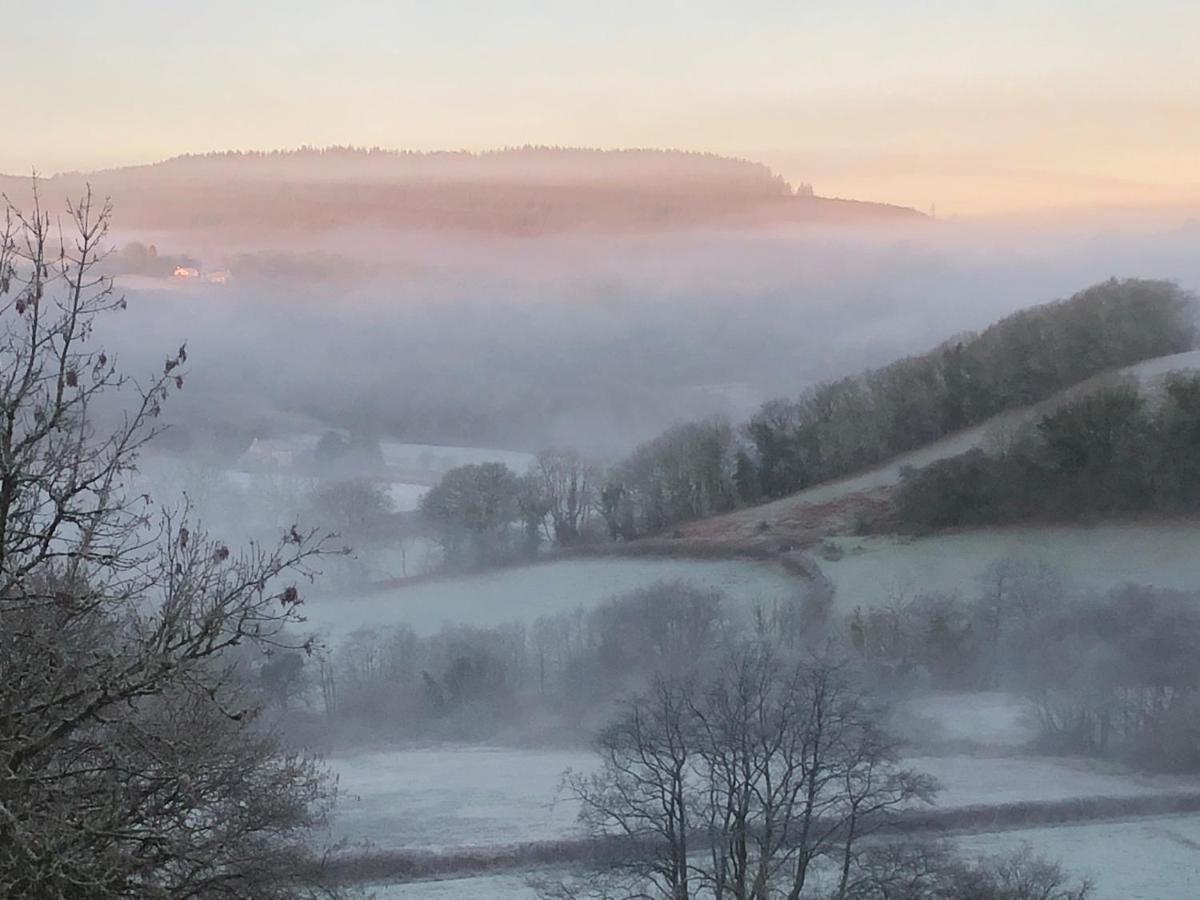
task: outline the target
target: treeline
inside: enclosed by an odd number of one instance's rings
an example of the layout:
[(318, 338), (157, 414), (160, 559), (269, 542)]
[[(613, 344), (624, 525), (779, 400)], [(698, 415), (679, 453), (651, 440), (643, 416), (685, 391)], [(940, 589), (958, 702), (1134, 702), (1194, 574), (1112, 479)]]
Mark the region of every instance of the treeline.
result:
[(998, 559), (981, 574), (975, 595), (915, 594), (869, 610), (857, 610), (846, 623), (851, 650), (882, 685), (961, 690), (1007, 690), (1029, 701), (1037, 727), (1037, 744), (1043, 751), (1117, 758), (1145, 768), (1166, 771), (1200, 771), (1200, 737), (1193, 726), (1200, 709), (1200, 596), (1132, 585), (1095, 597), (1073, 593), (1053, 568), (1017, 559)]
[(586, 539), (596, 511), (598, 468), (575, 451), (546, 450), (539, 454), (529, 470), (520, 477), (502, 463), (469, 464), (452, 469), (421, 499), (420, 517), (441, 548), (444, 564), (451, 568), (465, 569), (497, 565), (535, 556), (543, 542), (551, 541), (564, 548)]
[(742, 501), (750, 502), (784, 496), (918, 448), (1003, 411), (1034, 403), (1098, 374), (1147, 359), (1189, 350), (1196, 339), (1192, 297), (1168, 281), (1113, 280), (1093, 286), (1065, 300), (1023, 310), (996, 323), (980, 333), (951, 340), (924, 354), (908, 357), (876, 370), (815, 386), (796, 399), (768, 402), (741, 430), (750, 446), (739, 451), (734, 475)]
[[(707, 656), (750, 626), (732, 611), (725, 596), (680, 582), (666, 582), (616, 597), (588, 611), (580, 609), (541, 618), (528, 625), (516, 623), (489, 628), (454, 625), (423, 636), (404, 626), (360, 629), (334, 647), (313, 657), (276, 655), (261, 672), (264, 688), (283, 710), (318, 712), (333, 731), (347, 736), (366, 732), (397, 736), (431, 736), (446, 739), (485, 739), (508, 733), (540, 734), (544, 730), (561, 737), (578, 737), (590, 730), (615, 699), (644, 685), (657, 673), (682, 669)], [(754, 632), (787, 643), (800, 639), (799, 597), (794, 605), (762, 609), (754, 619)]]
[(894, 503), (900, 526), (920, 530), (1038, 520), (1074, 520), (1093, 515), (1195, 512), (1200, 502), (1200, 375), (1169, 375), (1159, 392), (1149, 396), (1134, 381), (1106, 385), (1069, 400), (1041, 418), (992, 455), (977, 449), (904, 474)]
[[(781, 497), (886, 461), (1008, 410), (1038, 402), (1101, 373), (1192, 348), (1196, 336), (1193, 297), (1170, 282), (1131, 279), (1105, 281), (1064, 300), (1015, 313), (976, 335), (967, 335), (882, 368), (813, 387), (794, 400), (771, 400), (740, 427), (718, 417), (675, 425), (605, 470), (572, 451), (547, 451), (523, 478), (501, 466), (470, 466), (451, 472), (427, 497), (422, 510), (453, 566), (487, 565), (531, 555), (547, 540), (566, 547), (587, 540), (625, 540), (670, 530), (685, 522)], [(1193, 476), (1186, 461), (1168, 459), (1180, 448), (1196, 446), (1200, 395), (1181, 383), (1173, 385), (1164, 421), (1149, 416), (1142, 401), (1117, 397), (1113, 410), (1070, 407), (1040, 425), (1055, 465), (1097, 474), (1102, 468), (1115, 496), (1104, 495), (1111, 508), (1125, 508), (1145, 498), (1145, 478), (1155, 479), (1155, 495), (1165, 497)], [(908, 494), (913, 521), (957, 524), (956, 511), (917, 509), (929, 484), (991, 478), (976, 473), (993, 465), (978, 453), (935, 468)], [(1161, 433), (1166, 442), (1152, 461), (1137, 455)], [(1174, 465), (1173, 481), (1154, 477), (1153, 468)], [(1087, 483), (1072, 489), (1092, 503), (1100, 502)], [(1041, 486), (1031, 483), (1028, 496), (1035, 503)], [(956, 491), (947, 489), (944, 505), (955, 503)], [(544, 527), (547, 514), (553, 514), (553, 530)], [(1129, 475), (1131, 461), (1144, 479)], [(571, 508), (565, 528), (560, 510)]]
[(176, 171), (213, 173), (228, 177), (262, 176), (320, 178), (432, 179), (462, 183), (495, 180), (549, 181), (571, 183), (594, 181), (631, 182), (650, 189), (657, 185), (688, 181), (721, 191), (735, 188), (749, 196), (792, 194), (792, 188), (766, 165), (745, 159), (704, 152), (658, 149), (615, 149), (528, 145), (479, 152), (398, 150), (376, 147), (330, 146), (267, 151), (232, 151), (180, 155), (149, 168), (154, 173), (169, 174)]

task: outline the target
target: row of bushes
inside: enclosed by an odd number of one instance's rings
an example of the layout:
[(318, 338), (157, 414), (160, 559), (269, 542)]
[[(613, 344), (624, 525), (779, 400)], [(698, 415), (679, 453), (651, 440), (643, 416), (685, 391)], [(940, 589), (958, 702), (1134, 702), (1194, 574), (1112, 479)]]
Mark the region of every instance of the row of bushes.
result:
[[(434, 634), (422, 635), (405, 626), (363, 628), (311, 659), (300, 655), (278, 656), (260, 670), (265, 686), (281, 707), (299, 712), (302, 706), (315, 707), (336, 730), (349, 734), (366, 730), (398, 735), (480, 740), (508, 732), (534, 732), (550, 727), (559, 737), (583, 734), (614, 698), (645, 683), (655, 673), (702, 657), (741, 629), (723, 595), (681, 582), (662, 582), (612, 599), (589, 610), (579, 609), (541, 618), (528, 625), (514, 623), (488, 628), (449, 624)], [(796, 635), (802, 630), (800, 597), (760, 612), (755, 628), (764, 633)]]

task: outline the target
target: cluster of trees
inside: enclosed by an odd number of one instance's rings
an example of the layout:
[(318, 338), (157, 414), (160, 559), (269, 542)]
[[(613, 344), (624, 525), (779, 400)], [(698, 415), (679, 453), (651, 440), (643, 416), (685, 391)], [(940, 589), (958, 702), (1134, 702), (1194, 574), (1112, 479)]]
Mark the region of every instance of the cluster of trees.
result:
[(991, 454), (976, 450), (904, 473), (894, 506), (901, 525), (921, 530), (1031, 520), (1077, 519), (1091, 515), (1154, 512), (1172, 513), (1195, 510), (1200, 502), (1200, 375), (1169, 375), (1159, 395), (1150, 397), (1135, 383), (1112, 383), (1065, 402)]
[(1188, 350), (1194, 343), (1194, 312), (1190, 297), (1171, 282), (1112, 279), (1084, 290), (1069, 299), (1017, 312), (977, 334), (954, 339), (925, 354), (904, 359), (864, 374), (818, 385), (797, 399), (768, 402), (743, 428), (750, 445), (738, 462), (738, 484), (745, 501), (782, 496), (910, 451), (1005, 410), (1036, 402), (1097, 374), (1150, 358)]
[(728, 511), (738, 504), (738, 491), (733, 475), (737, 442), (733, 426), (721, 417), (675, 425), (658, 437), (638, 446), (629, 457), (611, 468), (600, 496), (601, 510), (608, 533), (612, 538), (631, 539), (640, 533), (658, 531), (682, 522)]
[(1200, 671), (1196, 663), (1200, 649), (1200, 596), (1128, 585), (1096, 602), (1076, 602), (1043, 618), (1027, 653), (1025, 694), (1034, 702), (1044, 746), (1053, 751), (1123, 757), (1138, 765), (1158, 770), (1195, 772), (1200, 769), (1200, 735), (1195, 727), (1200, 709)]
[[(301, 599), (295, 583), (322, 548), (312, 535), (291, 528), (279, 543), (235, 551), (201, 529), (183, 509), (157, 514), (131, 482), (138, 453), (156, 433), (163, 402), (184, 383), (185, 349), (170, 355), (156, 373), (136, 384), (116, 370), (113, 359), (90, 340), (96, 321), (125, 307), (96, 269), (107, 233), (110, 210), (88, 197), (69, 207), (62, 232), (36, 203), (27, 214), (11, 208), (0, 226), (0, 896), (67, 898), (275, 898), (313, 896), (323, 890), (307, 829), (320, 820), (331, 799), (331, 788), (313, 758), (284, 748), (262, 715), (263, 699), (241, 664), (286, 641), (285, 627), (296, 620)], [(133, 404), (110, 431), (92, 413), (120, 388)]]
[(328, 530), (342, 543), (344, 552), (337, 558), (325, 561), (321, 572), (326, 578), (342, 586), (409, 574), (410, 566), (427, 567), (430, 562), (418, 550), (429, 546), (417, 514), (410, 511), (397, 511), (392, 497), (380, 483), (368, 477), (361, 477), (317, 482), (301, 503), (299, 510), (289, 510), (290, 514)]
[(1193, 726), (1200, 708), (1200, 670), (1195, 663), (1200, 647), (1200, 597), (1151, 588), (1130, 586), (1096, 597), (1071, 596), (1057, 572), (1044, 564), (1015, 559), (999, 559), (980, 576), (978, 593), (971, 599), (935, 594), (917, 594), (867, 611), (857, 610), (848, 621), (848, 639), (855, 655), (885, 684), (919, 681), (942, 689), (1005, 689), (1026, 697), (1036, 714), (1040, 744), (1048, 751), (1116, 757), (1156, 770), (1200, 770), (1200, 736)]
[(664, 668), (647, 688), (626, 698), (595, 741), (601, 764), (595, 774), (570, 776), (567, 784), (581, 805), (581, 821), (607, 844), (609, 861), (585, 877), (541, 884), (541, 894), (550, 898), (644, 897), (677, 900), (699, 897), (759, 899), (820, 897), (832, 900), (1036, 900), (1083, 900), (1089, 887), (1071, 883), (1057, 867), (1025, 854), (999, 860), (963, 861), (943, 846), (880, 840), (876, 833), (899, 813), (935, 796), (936, 782), (900, 765), (897, 742), (884, 730), (882, 714), (846, 663), (824, 657), (791, 653), (766, 640), (728, 643), (696, 665)]
[(572, 788), (582, 807), (581, 819), (596, 833), (627, 845), (609, 879), (621, 882), (625, 895), (679, 898), (707, 895), (726, 897), (804, 896), (817, 867), (830, 861), (838, 872), (839, 894), (845, 896), (862, 842), (895, 810), (933, 795), (935, 784), (930, 778), (900, 767), (895, 742), (883, 731), (865, 693), (855, 688), (846, 670), (833, 662), (786, 659), (768, 644), (752, 643), (724, 651), (710, 666), (656, 678), (650, 688), (627, 699), (596, 741), (602, 764), (597, 773), (572, 779)]
[(632, 539), (645, 532), (664, 529), (676, 523), (734, 509), (739, 497), (732, 473), (737, 441), (733, 427), (720, 417), (681, 424), (639, 447), (627, 458), (606, 471), (573, 450), (549, 450), (539, 453), (529, 471), (521, 477), (501, 463), (474, 464), (453, 469), (422, 499), (421, 514), (442, 548), (445, 563), (454, 569), (491, 565), (533, 556), (544, 543), (564, 548), (588, 541)]
[(320, 679), (322, 711), (338, 729), (352, 731), (368, 729), (408, 735), (433, 734), (444, 737), (490, 737), (505, 729), (537, 729), (551, 722), (560, 734), (583, 732), (599, 712), (621, 694), (644, 684), (654, 671), (705, 656), (734, 631), (722, 595), (677, 582), (664, 582), (611, 600), (589, 611), (578, 610), (541, 618), (528, 627), (517, 623), (491, 628), (451, 625), (425, 637), (406, 627), (361, 629), (328, 653), (304, 662), (289, 696), (316, 699), (315, 683)]
[(955, 594), (898, 592), (885, 603), (865, 610), (857, 608), (847, 621), (847, 634), (853, 653), (886, 684), (916, 678), (940, 689), (973, 690), (1009, 687), (1043, 617), (1065, 604), (1066, 588), (1058, 571), (1044, 563), (1008, 557), (992, 561), (979, 576), (976, 594), (966, 599)]
[[(926, 352), (859, 375), (816, 385), (796, 399), (771, 400), (739, 428), (720, 418), (684, 423), (643, 444), (606, 472), (595, 502), (610, 537), (628, 539), (647, 532), (661, 532), (680, 523), (790, 494), (820, 482), (840, 477), (924, 445), (1011, 408), (1032, 404), (1100, 373), (1191, 348), (1195, 335), (1193, 299), (1171, 282), (1111, 279), (1064, 300), (1016, 313), (976, 335), (964, 335)], [(1187, 440), (1186, 424), (1175, 425), (1174, 439)], [(1194, 401), (1181, 393), (1173, 399), (1183, 408)]]
[(573, 450), (547, 450), (539, 453), (526, 475), (519, 476), (502, 463), (471, 464), (452, 469), (421, 499), (420, 514), (442, 549), (444, 563), (453, 568), (469, 568), (499, 564), (533, 556), (547, 540), (562, 548), (576, 545), (586, 537), (598, 507), (598, 468)]

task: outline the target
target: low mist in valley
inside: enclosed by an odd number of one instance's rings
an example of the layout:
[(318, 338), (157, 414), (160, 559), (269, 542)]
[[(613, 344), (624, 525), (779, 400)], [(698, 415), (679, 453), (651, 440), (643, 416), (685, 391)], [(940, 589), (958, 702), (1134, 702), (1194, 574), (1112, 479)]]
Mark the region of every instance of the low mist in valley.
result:
[[(153, 365), (160, 351), (186, 339), (198, 364), (169, 418), (199, 433), (225, 426), (251, 438), (332, 427), (368, 431), (411, 443), (442, 443), (535, 451), (544, 446), (574, 446), (600, 457), (615, 457), (674, 422), (715, 413), (742, 418), (764, 401), (915, 352), (1030, 305), (1054, 299), (1111, 276), (1168, 277), (1187, 287), (1200, 283), (1195, 230), (1181, 223), (1150, 231), (1047, 230), (1032, 238), (1016, 229), (925, 219), (903, 225), (798, 225), (718, 230), (702, 227), (637, 234), (573, 233), (518, 237), (357, 229), (286, 240), (275, 233), (241, 247), (205, 245), (205, 236), (179, 232), (150, 236), (118, 232), (121, 245), (154, 243), (159, 255), (192, 261), (195, 271), (228, 273), (222, 283), (129, 273), (117, 279), (133, 310), (106, 338), (134, 368)], [(123, 255), (114, 255), (112, 268), (134, 268)]]
[[(512, 30), (529, 9), (407, 11), (310, 9), (291, 10), (141, 11), (107, 65), (81, 72), (112, 20), (94, 21), (88, 40), (17, 99), (12, 161), (37, 150), (80, 169), (0, 178), (0, 899), (87, 900), (1124, 900), (1192, 897), (1200, 844), (1200, 205), (1184, 164), (1188, 144), (1146, 126), (1191, 120), (1186, 84), (1149, 90), (1177, 43), (1154, 2), (1132, 38), (1110, 12), (1025, 10), (976, 33), (980, 13), (863, 15), (888, 42), (838, 36), (853, 15), (778, 9), (747, 33), (748, 12), (638, 10), (664, 39), (648, 70), (640, 36), (605, 30), (624, 9), (538, 11), (536, 28)], [(69, 103), (45, 86), (71, 74), (108, 98), (64, 131), (22, 125)], [(85, 134), (100, 108), (130, 113), (128, 164), (104, 168), (125, 129)], [(403, 110), (392, 81), (415, 52), (424, 113)], [(205, 91), (241, 72), (219, 115), (179, 84), (203, 69)], [(721, 19), (722, 67), (691, 59), (708, 17)], [(517, 129), (567, 139), (582, 146), (502, 145)], [(465, 143), (474, 150), (387, 149), (401, 120), (414, 148)], [(366, 146), (297, 146), (337, 128)], [(195, 153), (198, 122), (214, 145), (263, 148)], [(454, 27), (427, 46), (410, 37), (437, 24)], [(361, 20), (373, 32), (346, 44), (340, 27)], [(954, 213), (914, 199), (940, 188)], [(1133, 49), (1139, 77), (1114, 80)]]

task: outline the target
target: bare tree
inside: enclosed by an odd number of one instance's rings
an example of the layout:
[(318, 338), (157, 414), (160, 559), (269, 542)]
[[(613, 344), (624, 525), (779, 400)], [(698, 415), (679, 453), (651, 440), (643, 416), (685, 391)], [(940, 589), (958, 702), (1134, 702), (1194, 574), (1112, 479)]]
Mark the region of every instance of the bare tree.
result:
[(936, 786), (929, 778), (898, 767), (897, 743), (882, 732), (878, 715), (841, 665), (823, 660), (784, 663), (770, 645), (754, 644), (731, 653), (693, 711), (703, 730), (700, 753), (709, 794), (705, 802), (712, 859), (711, 879), (715, 896), (759, 900), (778, 894), (791, 898), (803, 897), (815, 860), (835, 860), (839, 870), (839, 897), (843, 894), (861, 840), (879, 826), (888, 813), (917, 800), (930, 798)]
[(581, 819), (593, 832), (615, 838), (620, 847), (607, 884), (592, 885), (607, 895), (624, 892), (624, 896), (686, 900), (692, 897), (690, 853), (692, 849), (695, 768), (698, 763), (694, 720), (690, 712), (693, 688), (685, 679), (658, 679), (646, 693), (626, 701), (614, 722), (601, 732), (596, 744), (603, 764), (595, 774), (568, 778), (570, 787), (581, 803)]
[[(330, 796), (314, 760), (284, 751), (257, 715), (262, 699), (243, 678), (232, 648), (286, 644), (284, 626), (298, 619), (299, 592), (282, 578), (312, 575), (309, 565), (322, 548), (314, 536), (293, 529), (273, 548), (254, 545), (235, 553), (190, 521), (187, 509), (160, 513), (126, 487), (140, 450), (157, 432), (156, 418), (170, 391), (183, 387), (184, 348), (167, 358), (161, 372), (141, 384), (118, 373), (115, 361), (90, 340), (96, 318), (126, 308), (96, 269), (104, 250), (111, 208), (86, 195), (57, 227), (37, 202), (26, 216), (9, 205), (0, 235), (0, 896), (52, 898), (283, 897), (316, 890), (304, 830), (319, 818)], [(104, 430), (97, 412), (102, 396), (120, 391), (136, 400)]]
[[(880, 730), (877, 714), (842, 665), (822, 660), (787, 661), (769, 646), (754, 644), (731, 649), (710, 678), (658, 681), (649, 693), (629, 701), (600, 741), (602, 764), (598, 774), (571, 783), (583, 806), (583, 818), (596, 834), (617, 838), (623, 849), (610, 872), (623, 881), (629, 895), (683, 900), (703, 891), (705, 896), (757, 900), (780, 896), (796, 900), (814, 892), (810, 874), (818, 861), (836, 872), (837, 897), (846, 897), (864, 840), (900, 807), (932, 796), (933, 781), (898, 766), (895, 744)], [(612, 879), (596, 883), (611, 892)]]
[(593, 496), (597, 475), (595, 468), (574, 450), (545, 450), (538, 454), (531, 470), (536, 479), (553, 525), (556, 544), (568, 546), (578, 542), (593, 506)]

